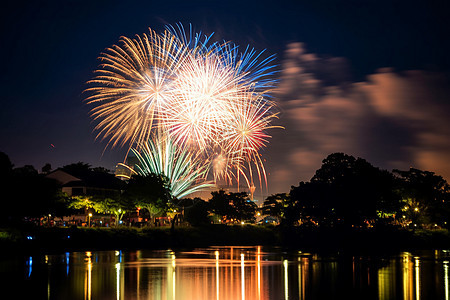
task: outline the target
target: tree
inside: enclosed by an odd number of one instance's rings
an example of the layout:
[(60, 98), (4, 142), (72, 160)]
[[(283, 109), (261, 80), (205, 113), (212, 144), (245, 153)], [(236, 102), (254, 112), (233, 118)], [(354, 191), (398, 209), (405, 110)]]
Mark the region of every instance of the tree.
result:
[(25, 166), (17, 168), (16, 167), (13, 171), (14, 174), (12, 175), (21, 176), (33, 176), (38, 175), (38, 171), (31, 165), (25, 165)]
[(365, 160), (341, 153), (333, 153), (323, 160), (321, 168), (317, 170), (310, 183), (304, 183), (297, 187), (293, 187), (290, 194), (294, 201), (298, 201), (298, 205), (303, 209), (305, 214), (331, 224), (342, 221), (348, 225), (359, 225), (368, 220), (375, 220), (383, 216), (395, 213), (400, 204), (399, 196), (393, 191), (394, 183), (394, 178), (391, 173), (373, 166)]
[(19, 222), (28, 217), (35, 218), (50, 214), (55, 215), (64, 215), (66, 212), (66, 197), (60, 190), (58, 183), (53, 180), (40, 175), (34, 167), (30, 165), (26, 165), (22, 167), (14, 168), (8, 156), (4, 153), (0, 152), (0, 180), (2, 187), (1, 207), (0, 214), (0, 222), (5, 222), (11, 224), (11, 222)]
[(209, 201), (210, 209), (216, 214), (226, 221), (234, 220), (247, 221), (254, 221), (256, 212), (257, 206), (254, 202), (249, 199), (248, 194), (244, 192), (238, 193), (226, 193), (223, 189), (211, 193), (212, 197)]
[(10, 160), (9, 156), (5, 152), (0, 152), (0, 187), (2, 192), (2, 196), (0, 199), (0, 203), (1, 207), (0, 212), (0, 223), (7, 222), (10, 215), (15, 206), (15, 202), (13, 200), (14, 195), (13, 182), (12, 173), (13, 175), (13, 165)]
[(46, 163), (41, 169), (42, 173), (47, 174), (51, 172), (52, 168), (50, 163)]
[[(191, 224), (193, 226), (197, 226), (206, 225), (210, 223), (210, 220), (208, 216), (209, 214), (209, 207), (208, 202), (205, 201), (199, 198), (196, 198), (192, 199), (188, 199), (191, 200), (193, 204), (186, 207), (185, 212), (185, 220)], [(187, 201), (185, 202), (189, 202), (191, 201)]]
[(213, 198), (209, 199), (209, 204), (211, 211), (225, 221), (226, 220), (230, 220), (234, 214), (234, 209), (231, 205), (230, 201), (229, 196), (223, 189), (218, 190), (220, 191), (215, 191), (211, 192), (212, 197)]
[(134, 201), (135, 206), (143, 208), (149, 213), (151, 221), (157, 216), (160, 215), (168, 209), (169, 201), (171, 200), (169, 187), (167, 178), (164, 176), (151, 173), (145, 176), (134, 175), (130, 178), (124, 196)]
[(83, 209), (86, 213), (90, 209), (96, 210), (94, 211), (101, 214), (107, 214), (114, 215), (116, 222), (116, 227), (126, 212), (133, 211), (135, 207), (133, 202), (128, 199), (124, 197), (116, 196), (118, 197), (107, 197), (85, 196), (76, 196), (72, 197), (68, 206), (69, 208), (79, 210)]
[(117, 227), (126, 212), (133, 211), (135, 208), (134, 203), (125, 197), (116, 197), (114, 198), (104, 198), (96, 199), (92, 202), (94, 203), (93, 207), (96, 212), (106, 214), (113, 214), (115, 217), (115, 224)]
[(11, 220), (19, 221), (26, 217), (36, 218), (50, 214), (62, 216), (66, 214), (66, 197), (61, 191), (58, 183), (52, 179), (47, 178), (42, 175), (38, 174), (37, 170), (31, 165), (27, 165), (23, 167), (13, 169), (7, 181), (8, 185), (5, 189), (5, 197), (2, 197), (2, 208), (1, 213), (3, 216), (2, 221), (6, 217)]
[(0, 173), (1, 179), (6, 179), (4, 178), (10, 177), (13, 169), (13, 165), (9, 157), (6, 153), (2, 152), (0, 152)]
[(91, 165), (86, 163), (80, 162), (76, 163), (74, 163), (67, 165), (63, 166), (61, 169), (66, 172), (76, 177), (84, 177), (89, 175), (92, 169), (91, 170)]
[(443, 226), (448, 225), (450, 212), (450, 187), (446, 180), (432, 172), (412, 168), (411, 167), (409, 171), (392, 170), (397, 177), (398, 181), (398, 189), (403, 202), (401, 213), (410, 220), (415, 223), (435, 223)]
[(279, 194), (272, 195), (266, 198), (266, 199), (263, 204), (262, 211), (263, 215), (269, 215), (278, 218), (280, 221), (284, 216), (285, 212), (285, 208), (288, 206), (290, 198), (288, 194), (284, 193), (277, 193)]
[(254, 202), (249, 199), (249, 195), (243, 191), (239, 193), (229, 193), (229, 195), (232, 205), (234, 208), (234, 218), (241, 221), (254, 222), (255, 220), (255, 215), (257, 206)]
[(111, 174), (111, 171), (103, 167), (95, 167), (91, 169), (93, 171), (98, 173), (102, 173)]
[(72, 196), (68, 204), (68, 207), (72, 209), (79, 210), (83, 209), (86, 210), (94, 207), (95, 202), (94, 204), (93, 196)]
[(334, 205), (332, 195), (328, 184), (315, 181), (317, 182), (300, 182), (298, 187), (293, 186), (291, 187), (290, 196), (291, 201), (288, 204), (285, 209), (285, 218), (288, 225), (295, 223), (296, 221), (300, 219), (302, 223), (324, 224), (331, 225), (335, 223), (337, 218), (336, 218)]

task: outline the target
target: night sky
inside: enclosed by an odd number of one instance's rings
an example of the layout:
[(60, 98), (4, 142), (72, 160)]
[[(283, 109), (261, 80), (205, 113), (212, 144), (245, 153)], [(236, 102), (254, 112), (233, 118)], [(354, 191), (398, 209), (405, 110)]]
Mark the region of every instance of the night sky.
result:
[(12, 1), (1, 8), (1, 56), (2, 60), (1, 85), (0, 151), (6, 152), (16, 167), (30, 164), (39, 169), (48, 161), (53, 168), (80, 161), (114, 170), (116, 163), (123, 160), (126, 149), (105, 149), (106, 143), (94, 140), (94, 125), (88, 115), (90, 108), (83, 103), (83, 91), (97, 66), (100, 52), (118, 42), (121, 35), (130, 37), (147, 32), (149, 27), (161, 33), (165, 25), (180, 22), (209, 34), (214, 32), (213, 41), (230, 40), (244, 47), (248, 45), (277, 55), (279, 86), (274, 96), (281, 114), (278, 123), (286, 129), (272, 129), (268, 133), (273, 137), (262, 153), (267, 162), (269, 188), (264, 195), (289, 191), (290, 186), (310, 179), (328, 154), (340, 152), (364, 158), (374, 165), (387, 170), (416, 168), (432, 171), (450, 180), (450, 26), (449, 22), (450, 8), (446, 1), (382, 1), (378, 0), (316, 1), (61, 1)]

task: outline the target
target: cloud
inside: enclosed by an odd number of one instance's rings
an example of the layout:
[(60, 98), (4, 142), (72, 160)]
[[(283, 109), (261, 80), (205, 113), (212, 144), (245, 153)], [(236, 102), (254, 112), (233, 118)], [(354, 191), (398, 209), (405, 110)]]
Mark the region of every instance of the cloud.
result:
[(369, 76), (369, 82), (360, 86), (370, 97), (371, 103), (377, 114), (390, 120), (395, 121), (412, 137), (413, 142), (408, 149), (411, 159), (409, 163), (413, 166), (425, 170), (431, 171), (450, 179), (450, 171), (448, 167), (450, 162), (450, 121), (448, 117), (450, 110), (447, 100), (450, 93), (444, 74), (422, 71), (409, 71), (401, 74), (391, 72), (385, 73), (380, 73)]
[(276, 97), (282, 112), (280, 121), (286, 130), (270, 133), (274, 136), (264, 156), (268, 157), (269, 193), (288, 192), (291, 185), (297, 185), (299, 181), (310, 180), (316, 169), (320, 168), (322, 159), (334, 152), (342, 152), (358, 157), (364, 158), (376, 166), (390, 170), (396, 168), (408, 170), (410, 166), (424, 170), (431, 171), (450, 179), (450, 128), (448, 95), (450, 95), (449, 80), (443, 73), (423, 71), (410, 71), (398, 73), (391, 69), (380, 69), (374, 74), (368, 76), (366, 81), (353, 83), (350, 79), (349, 68), (346, 59), (333, 57), (324, 58), (312, 53), (308, 53), (302, 43), (288, 44), (282, 65), (281, 78)]

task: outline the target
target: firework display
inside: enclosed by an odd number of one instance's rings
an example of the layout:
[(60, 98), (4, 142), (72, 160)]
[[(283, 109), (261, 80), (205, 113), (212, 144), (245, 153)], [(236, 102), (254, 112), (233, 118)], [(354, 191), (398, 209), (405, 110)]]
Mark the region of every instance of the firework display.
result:
[(96, 122), (97, 137), (107, 140), (109, 146), (126, 146), (134, 151), (140, 162), (140, 173), (157, 170), (169, 177), (168, 163), (150, 168), (145, 162), (153, 161), (160, 156), (172, 156), (173, 164), (186, 163), (182, 177), (193, 186), (211, 173), (215, 181), (224, 180), (230, 184), (244, 178), (248, 187), (253, 186), (253, 178), (255, 173), (261, 186), (266, 177), (260, 151), (268, 142), (267, 129), (275, 127), (270, 123), (277, 116), (269, 93), (273, 90), (274, 56), (262, 58), (263, 52), (259, 53), (248, 47), (242, 53), (238, 46), (228, 42), (211, 42), (211, 37), (193, 31), (190, 26), (188, 34), (180, 24), (173, 26), (168, 26), (164, 32), (159, 34), (152, 30), (133, 39), (122, 37), (119, 44), (107, 49), (100, 56), (101, 62), (94, 78), (89, 83), (87, 103), (93, 106), (91, 114)]
[(206, 178), (208, 165), (203, 164), (202, 157), (185, 147), (181, 147), (174, 143), (170, 137), (164, 136), (164, 133), (160, 132), (154, 134), (150, 140), (139, 148), (140, 152), (136, 149), (132, 149), (133, 154), (137, 157), (138, 161), (134, 168), (122, 163), (119, 163), (120, 166), (128, 169), (130, 174), (137, 174), (145, 176), (151, 174), (163, 174), (168, 178), (171, 193), (173, 197), (180, 199), (195, 192), (215, 186), (211, 182), (203, 180)]

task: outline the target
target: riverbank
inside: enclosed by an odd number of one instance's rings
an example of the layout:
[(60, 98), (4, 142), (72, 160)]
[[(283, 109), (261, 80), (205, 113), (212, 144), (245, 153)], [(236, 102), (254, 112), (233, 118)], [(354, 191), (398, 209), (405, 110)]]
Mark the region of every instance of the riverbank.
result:
[(253, 245), (272, 246), (305, 250), (321, 250), (330, 251), (350, 250), (354, 251), (426, 249), (450, 249), (450, 234), (448, 230), (415, 230), (387, 228), (369, 229), (304, 228), (298, 227), (273, 227), (249, 225), (241, 226), (212, 225), (203, 227), (147, 228), (131, 228), (127, 227), (111, 228), (87, 228), (83, 227), (59, 228), (36, 227), (8, 228), (0, 229), (0, 251), (14, 253), (97, 250), (126, 249), (150, 249), (189, 248), (226, 245)]

